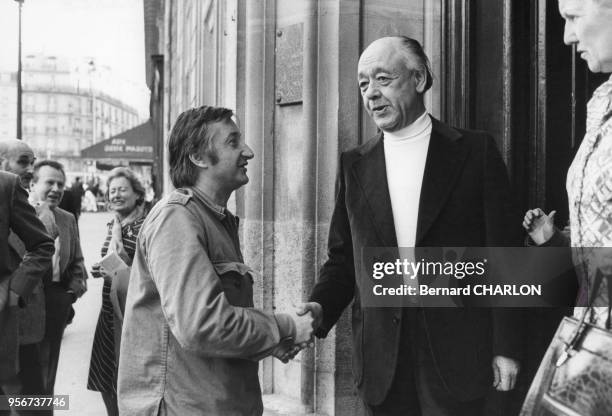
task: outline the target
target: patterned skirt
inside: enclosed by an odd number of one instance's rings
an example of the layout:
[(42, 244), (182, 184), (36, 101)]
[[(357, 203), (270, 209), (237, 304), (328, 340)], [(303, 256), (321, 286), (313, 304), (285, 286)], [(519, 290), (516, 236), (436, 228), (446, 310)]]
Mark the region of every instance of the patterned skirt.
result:
[(116, 394), (117, 386), (117, 365), (115, 356), (114, 327), (114, 318), (113, 307), (110, 298), (110, 292), (111, 286), (110, 282), (105, 281), (103, 286), (102, 297), (102, 305), (95, 333), (87, 385), (87, 389), (91, 390)]

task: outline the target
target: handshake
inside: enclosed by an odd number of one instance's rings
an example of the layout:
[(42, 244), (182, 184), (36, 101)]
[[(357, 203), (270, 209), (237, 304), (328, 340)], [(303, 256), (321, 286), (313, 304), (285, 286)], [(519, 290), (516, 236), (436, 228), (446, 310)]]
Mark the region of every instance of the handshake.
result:
[(282, 340), (273, 350), (272, 355), (285, 363), (292, 359), (303, 349), (314, 346), (314, 339), (313, 332), (320, 326), (322, 319), (322, 309), (321, 305), (315, 302), (308, 302), (300, 305), (290, 314), (294, 322), (296, 330), (293, 338), (289, 337)]

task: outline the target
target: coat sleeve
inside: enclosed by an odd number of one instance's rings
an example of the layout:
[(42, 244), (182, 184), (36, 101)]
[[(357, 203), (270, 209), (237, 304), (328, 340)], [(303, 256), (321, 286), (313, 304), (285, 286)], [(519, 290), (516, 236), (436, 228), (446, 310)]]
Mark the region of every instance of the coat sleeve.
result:
[[(561, 231), (559, 229), (555, 228), (553, 235), (550, 239), (541, 245), (543, 247), (570, 247), (570, 238)], [(570, 254), (571, 257), (571, 251)]]
[[(270, 350), (279, 343), (281, 338), (288, 335), (273, 314), (252, 308), (234, 306), (229, 303), (224, 293), (220, 279), (208, 255), (205, 231), (194, 215), (181, 205), (167, 205), (151, 225), (145, 236), (141, 231), (139, 245), (144, 244), (147, 266), (159, 295), (162, 310), (171, 332), (183, 348), (197, 354), (210, 357), (249, 358)], [(141, 250), (137, 249), (136, 257), (141, 256)], [(142, 261), (136, 258), (135, 263)]]
[(309, 300), (321, 304), (323, 311), (323, 321), (321, 327), (314, 332), (317, 337), (325, 337), (340, 317), (343, 311), (353, 299), (355, 290), (355, 280), (354, 257), (351, 232), (345, 200), (346, 186), (343, 165), (343, 155), (340, 161), (335, 207), (332, 215), (328, 240), (328, 259), (322, 267), (318, 281), (313, 289)]
[(70, 234), (72, 239), (71, 244), (72, 245), (71, 250), (73, 256), (67, 268), (64, 272), (66, 276), (61, 279), (67, 283), (68, 289), (74, 291), (77, 298), (82, 296), (86, 292), (87, 288), (86, 282), (87, 276), (86, 270), (84, 264), (84, 260), (80, 243), (79, 234), (74, 215), (71, 214), (67, 216), (70, 229)]
[(35, 210), (28, 202), (27, 192), (20, 186), (18, 178), (16, 177), (13, 185), (12, 204), (10, 215), (10, 228), (22, 241), (26, 250), (24, 257), (18, 268), (11, 274), (10, 289), (22, 297), (29, 296), (51, 266), (51, 261), (54, 251), (53, 241), (46, 231), (44, 226), (37, 216)]
[[(521, 219), (511, 197), (511, 187), (505, 164), (492, 137), (485, 135), (484, 168), (484, 209), (486, 232), (486, 246), (493, 247), (514, 247), (522, 245)], [(517, 308), (492, 308), (493, 330), (493, 356), (502, 356), (519, 360), (524, 354), (524, 341), (523, 330), (527, 311)]]

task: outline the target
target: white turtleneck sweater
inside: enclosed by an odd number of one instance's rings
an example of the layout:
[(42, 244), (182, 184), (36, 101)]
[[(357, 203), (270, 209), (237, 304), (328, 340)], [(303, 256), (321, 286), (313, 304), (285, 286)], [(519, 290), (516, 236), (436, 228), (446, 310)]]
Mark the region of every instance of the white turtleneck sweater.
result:
[(416, 234), (420, 196), (427, 154), (432, 128), (432, 122), (427, 111), (410, 125), (396, 132), (383, 132), (386, 172), (398, 247), (415, 247)]

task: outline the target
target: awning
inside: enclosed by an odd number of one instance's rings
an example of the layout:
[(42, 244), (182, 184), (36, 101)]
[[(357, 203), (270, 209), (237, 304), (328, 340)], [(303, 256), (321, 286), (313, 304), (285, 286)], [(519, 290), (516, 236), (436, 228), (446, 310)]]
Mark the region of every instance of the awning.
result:
[(142, 124), (103, 141), (81, 150), (81, 157), (87, 159), (123, 159), (133, 161), (154, 161), (154, 130), (150, 120)]

